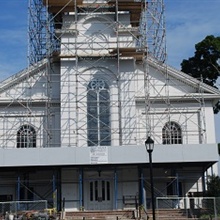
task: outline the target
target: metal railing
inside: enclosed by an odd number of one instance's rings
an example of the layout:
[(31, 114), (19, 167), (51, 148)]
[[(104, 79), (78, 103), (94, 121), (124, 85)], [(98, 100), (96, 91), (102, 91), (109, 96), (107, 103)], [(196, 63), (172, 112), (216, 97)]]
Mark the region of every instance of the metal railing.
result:
[(173, 196), (169, 197), (157, 197), (156, 200), (156, 208), (159, 215), (160, 210), (169, 209), (178, 209), (182, 210), (182, 212), (186, 217), (202, 219), (213, 219), (217, 220), (217, 219), (220, 214), (220, 198), (218, 197), (184, 197)]
[(38, 200), (36, 201), (14, 201), (4, 202), (0, 202), (0, 215), (6, 219), (17, 219), (20, 214), (21, 216), (27, 213), (27, 212), (32, 213), (47, 213), (47, 201), (45, 200)]

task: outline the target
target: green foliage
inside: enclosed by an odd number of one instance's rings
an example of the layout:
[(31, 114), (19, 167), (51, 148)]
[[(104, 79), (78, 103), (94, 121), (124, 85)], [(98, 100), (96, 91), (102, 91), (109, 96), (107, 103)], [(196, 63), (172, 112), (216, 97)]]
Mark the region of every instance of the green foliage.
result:
[(220, 177), (218, 176), (212, 175), (214, 176), (209, 176), (207, 184), (207, 196), (214, 197), (220, 197)]
[[(189, 58), (188, 60), (184, 59), (181, 64), (182, 71), (200, 80), (201, 79), (205, 83), (209, 85), (217, 88), (216, 83), (217, 80), (220, 75), (220, 37), (214, 37), (213, 35), (209, 35), (203, 40), (195, 45), (195, 52), (194, 56)], [(217, 113), (220, 111), (220, 102), (218, 102), (214, 108), (214, 112)]]

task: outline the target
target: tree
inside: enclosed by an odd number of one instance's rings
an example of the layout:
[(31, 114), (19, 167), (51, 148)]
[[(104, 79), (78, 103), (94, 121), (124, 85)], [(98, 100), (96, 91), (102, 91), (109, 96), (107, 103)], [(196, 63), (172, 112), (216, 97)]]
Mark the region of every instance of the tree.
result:
[(220, 197), (220, 177), (218, 176), (212, 175), (214, 176), (209, 176), (207, 184), (207, 193), (206, 191), (207, 196), (214, 197)]
[[(218, 78), (220, 75), (220, 37), (214, 37), (213, 35), (209, 35), (203, 40), (195, 45), (195, 51), (194, 56), (189, 58), (188, 60), (184, 59), (181, 64), (182, 71), (200, 80), (202, 79), (204, 83), (205, 83), (216, 88), (217, 88), (216, 82)], [(214, 108), (214, 113), (218, 113), (220, 110), (220, 102), (218, 102)]]

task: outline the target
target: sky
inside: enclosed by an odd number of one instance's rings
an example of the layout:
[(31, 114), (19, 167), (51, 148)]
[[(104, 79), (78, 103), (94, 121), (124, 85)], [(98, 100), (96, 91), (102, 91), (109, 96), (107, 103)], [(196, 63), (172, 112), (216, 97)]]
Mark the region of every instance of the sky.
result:
[[(220, 36), (220, 0), (164, 0), (165, 6), (166, 39), (167, 51), (168, 56), (167, 63), (175, 68), (180, 69), (180, 64), (183, 60), (193, 56), (195, 50), (194, 48), (195, 44), (203, 40), (208, 35)], [(28, 63), (27, 55), (28, 51), (28, 0), (0, 0), (0, 46), (0, 81), (18, 72), (27, 67)], [(216, 125), (216, 132), (217, 140), (220, 144), (220, 113), (215, 117)]]
[[(220, 0), (165, 0), (165, 10), (167, 49), (168, 59), (167, 63), (175, 68), (180, 69), (180, 64), (182, 60), (194, 56), (195, 48), (195, 44), (201, 41), (208, 35), (220, 36)], [(215, 116), (215, 123), (216, 137), (217, 143), (220, 143), (220, 113)]]
[(183, 59), (187, 59), (194, 55), (195, 47), (194, 49), (195, 44), (201, 41), (208, 35), (220, 36), (220, 0), (164, 0), (165, 4), (166, 35), (167, 48), (168, 58), (168, 64), (180, 69), (180, 64)]
[(22, 70), (27, 66), (27, 32), (28, 14), (27, 16), (28, 8), (28, 0), (7, 0), (9, 1), (0, 0), (0, 12), (1, 10), (0, 17), (0, 80), (4, 79), (9, 76)]

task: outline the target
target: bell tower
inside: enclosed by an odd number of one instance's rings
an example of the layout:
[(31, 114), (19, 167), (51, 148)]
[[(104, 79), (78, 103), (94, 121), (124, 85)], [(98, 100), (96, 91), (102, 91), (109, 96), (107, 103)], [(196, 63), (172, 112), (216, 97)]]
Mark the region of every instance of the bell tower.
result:
[[(51, 120), (51, 101), (50, 86), (52, 78), (54, 63), (60, 63), (60, 99), (61, 111), (60, 120), (61, 146), (90, 146), (140, 144), (145, 138), (146, 134), (141, 134), (141, 137), (137, 138), (137, 120), (135, 106), (135, 93), (146, 95), (146, 113), (150, 105), (148, 97), (149, 85), (148, 71), (149, 71), (147, 59), (153, 57), (160, 61), (164, 62), (166, 58), (165, 47), (165, 33), (163, 15), (163, 1), (121, 0), (65, 0), (61, 1), (51, 0), (29, 0), (29, 63), (33, 64), (44, 58), (48, 61), (47, 72), (48, 91), (47, 118), (48, 122)], [(47, 123), (48, 144), (53, 123)], [(143, 81), (142, 86), (136, 86), (135, 81)], [(146, 114), (148, 120), (150, 125), (149, 114)], [(140, 76), (144, 71), (144, 77)]]

